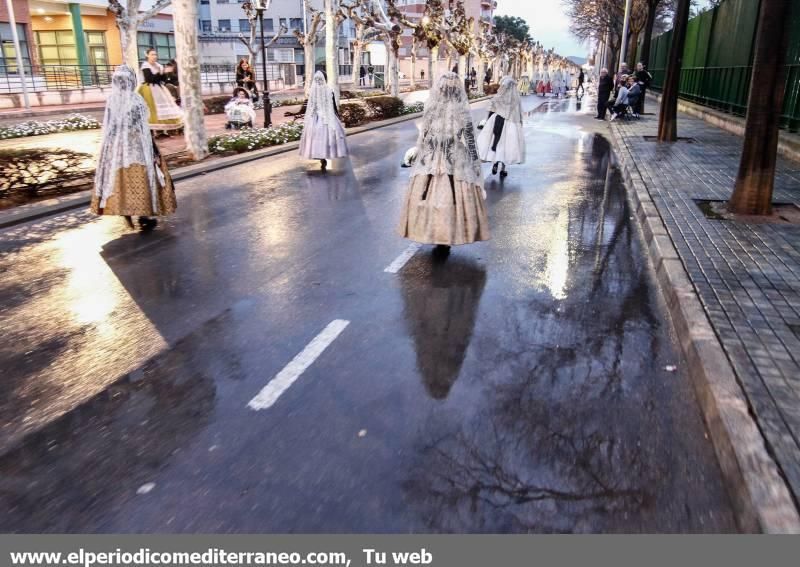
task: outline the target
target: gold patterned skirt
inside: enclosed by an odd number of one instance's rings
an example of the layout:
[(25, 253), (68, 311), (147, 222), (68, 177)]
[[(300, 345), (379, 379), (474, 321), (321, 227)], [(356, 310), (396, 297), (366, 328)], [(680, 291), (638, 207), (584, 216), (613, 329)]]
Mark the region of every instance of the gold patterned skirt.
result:
[(144, 165), (136, 164), (129, 167), (118, 170), (113, 193), (107, 200), (104, 208), (100, 209), (100, 198), (97, 194), (92, 197), (90, 209), (93, 213), (103, 215), (134, 216), (163, 216), (173, 214), (178, 207), (173, 184), (166, 167), (162, 167), (166, 182), (163, 186), (159, 185), (157, 192), (157, 206), (158, 210), (154, 210), (152, 199), (148, 186), (147, 170)]
[(401, 215), (399, 230), (401, 236), (421, 243), (454, 246), (490, 239), (488, 218), (482, 188), (453, 178), (448, 175), (415, 175), (411, 180)]

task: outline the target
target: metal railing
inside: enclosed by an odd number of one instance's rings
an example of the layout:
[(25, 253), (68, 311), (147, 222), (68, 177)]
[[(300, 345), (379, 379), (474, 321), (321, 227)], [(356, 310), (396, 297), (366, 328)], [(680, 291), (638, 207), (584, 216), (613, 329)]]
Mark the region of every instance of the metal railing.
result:
[[(110, 86), (115, 65), (25, 65), (25, 83), (29, 92), (77, 90)], [(235, 64), (201, 64), (201, 82), (204, 86), (213, 85), (230, 85), (236, 82)], [(295, 84), (294, 64), (268, 63), (267, 72), (271, 89), (279, 90)], [(18, 94), (22, 93), (22, 82), (16, 65), (0, 65), (0, 95)]]
[[(71, 90), (105, 86), (110, 85), (112, 76), (116, 65), (91, 65), (87, 66), (73, 65), (32, 65), (28, 64), (24, 66), (26, 87), (32, 92)], [(16, 94), (22, 92), (22, 83), (17, 65), (0, 65), (0, 94)]]
[[(689, 21), (683, 55), (683, 66), (681, 70), (679, 96), (684, 99), (735, 115), (744, 116), (747, 108), (752, 70), (756, 24), (760, 0), (723, 0), (719, 5)], [(784, 89), (784, 106), (780, 109), (781, 127), (794, 132), (800, 131), (800, 0), (790, 0), (792, 6), (790, 19), (788, 49), (785, 62), (785, 83), (774, 87)], [(652, 39), (650, 52), (650, 70), (654, 79), (651, 87), (659, 91), (665, 78), (668, 57), (673, 33), (669, 31)]]

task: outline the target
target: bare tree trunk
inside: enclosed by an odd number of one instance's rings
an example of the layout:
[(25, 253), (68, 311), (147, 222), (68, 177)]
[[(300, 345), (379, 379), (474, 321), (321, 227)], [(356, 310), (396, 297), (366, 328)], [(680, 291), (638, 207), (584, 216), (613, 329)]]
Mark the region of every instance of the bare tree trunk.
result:
[(308, 96), (315, 72), (315, 62), (316, 42), (307, 40), (303, 47), (304, 47), (304, 60), (305, 70), (304, 87), (305, 95)]
[(677, 140), (677, 108), (680, 77), (686, 33), (690, 8), (690, 0), (678, 0), (674, 21), (672, 42), (662, 94), (659, 123), (658, 142), (673, 142)]
[(354, 88), (360, 85), (360, 75), (361, 61), (363, 50), (363, 31), (361, 32), (357, 32), (358, 36), (353, 44), (354, 51), (353, 54), (353, 66), (351, 74), (351, 78)]
[(784, 101), (785, 65), (789, 35), (788, 24), (791, 7), (789, 2), (762, 0), (759, 15), (745, 129), (743, 150), (734, 191), (729, 203), (730, 211), (741, 214), (766, 215), (771, 214), (781, 109)]
[(202, 97), (199, 58), (199, 48), (197, 35), (198, 3), (194, 0), (172, 0), (174, 31), (178, 61), (179, 82), (181, 86), (181, 99), (184, 112), (184, 135), (188, 150), (194, 160), (201, 160), (208, 154), (208, 150), (204, 119), (204, 107)]
[(452, 51), (448, 48), (446, 46), (446, 71), (444, 72), (449, 72), (451, 71), (453, 66), (452, 63)]
[(643, 42), (641, 55), (639, 59), (645, 66), (649, 66), (649, 61), (652, 38), (653, 31), (655, 24), (657, 12), (657, 6), (651, 0), (647, 3), (649, 4), (647, 20), (645, 25)]
[(428, 72), (428, 77), (432, 88), (435, 83), (435, 81), (438, 71), (439, 45), (433, 47), (429, 49)]
[(413, 91), (416, 86), (416, 74), (417, 52), (417, 41), (415, 36), (412, 40), (411, 56), (410, 75), (410, 86)]
[(394, 97), (399, 97), (400, 92), (399, 83), (399, 59), (398, 52), (393, 47), (388, 51), (390, 66), (390, 77), (391, 81), (390, 94)]
[(627, 62), (629, 69), (635, 69), (636, 65), (636, 54), (638, 39), (638, 33), (632, 32), (630, 34), (630, 38), (627, 49)]
[(324, 4), (325, 16), (325, 41), (327, 78), (328, 84), (334, 92), (337, 102), (340, 96), (339, 79), (338, 51), (337, 47), (338, 41), (338, 25), (336, 17), (336, 9), (338, 6), (337, 0), (325, 0)]
[(467, 64), (467, 55), (458, 55), (458, 63), (459, 75), (462, 79), (462, 80), (469, 76), (466, 68)]
[(125, 33), (127, 37), (127, 47), (124, 55), (125, 61), (130, 68), (137, 72), (140, 66), (137, 41), (138, 31), (136, 25), (132, 25), (125, 31), (120, 30), (120, 33)]
[(485, 95), (484, 79), (485, 73), (485, 61), (483, 57), (478, 56), (477, 81), (476, 79), (477, 87), (477, 91), (478, 95), (483, 96)]

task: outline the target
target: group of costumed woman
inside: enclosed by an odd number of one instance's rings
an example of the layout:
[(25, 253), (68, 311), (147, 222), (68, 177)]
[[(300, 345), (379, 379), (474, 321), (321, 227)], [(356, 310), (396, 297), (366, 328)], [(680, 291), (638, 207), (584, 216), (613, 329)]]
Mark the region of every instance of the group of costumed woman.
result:
[[(503, 77), (497, 95), (492, 99), (485, 124), (476, 139), (467, 94), (457, 73), (448, 73), (440, 77), (427, 102), (420, 126), (413, 167), (400, 218), (399, 231), (401, 236), (420, 243), (436, 245), (435, 254), (447, 254), (451, 246), (488, 240), (490, 235), (481, 162), (492, 163), (492, 173), (506, 177), (506, 165), (524, 163), (525, 157), (521, 102), (517, 82), (511, 77)], [(90, 209), (98, 214), (124, 216), (132, 227), (132, 216), (138, 216), (141, 227), (146, 230), (156, 224), (151, 217), (172, 214), (177, 206), (172, 181), (152, 137), (148, 123), (152, 110), (137, 90), (137, 77), (129, 67), (122, 65), (115, 72), (112, 81), (112, 93), (107, 103), (103, 127), (104, 134), (97, 166), (95, 192)], [(316, 72), (304, 107), (305, 117), (299, 152), (304, 159), (319, 160), (324, 171), (329, 160), (348, 157), (348, 149), (334, 94), (322, 73)]]
[[(506, 165), (524, 163), (525, 157), (521, 100), (516, 80), (510, 77), (503, 78), (496, 96), (492, 99), (487, 119), (480, 135), (476, 138), (467, 95), (462, 81), (456, 73), (448, 73), (440, 77), (426, 104), (415, 149), (410, 181), (400, 218), (399, 231), (402, 236), (416, 242), (435, 245), (435, 254), (447, 254), (451, 246), (488, 240), (490, 235), (483, 183), (482, 162), (492, 162), (492, 173), (506, 177)], [(334, 94), (322, 73), (317, 71), (304, 108), (305, 124), (300, 143), (300, 155), (307, 159), (320, 160), (322, 169), (326, 169), (328, 160), (346, 157), (348, 153), (344, 130), (339, 118)]]

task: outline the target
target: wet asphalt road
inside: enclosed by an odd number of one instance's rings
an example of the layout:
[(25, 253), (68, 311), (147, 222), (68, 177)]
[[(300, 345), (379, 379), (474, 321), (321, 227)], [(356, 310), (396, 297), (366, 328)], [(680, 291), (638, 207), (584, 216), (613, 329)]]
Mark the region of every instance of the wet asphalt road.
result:
[[(734, 531), (735, 526), (717, 465), (606, 141), (589, 128), (590, 118), (572, 102), (549, 101), (530, 113), (525, 126), (529, 163), (513, 167), (503, 183), (485, 169), (493, 241), (454, 249), (447, 262), (436, 262), (423, 246), (396, 275), (384, 271), (409, 245), (394, 233), (409, 170), (397, 166), (417, 135), (412, 122), (349, 138), (353, 158), (324, 173), (290, 153), (178, 183), (179, 213), (150, 234), (129, 233), (118, 219), (95, 219), (80, 211), (0, 231), (1, 301), (0, 482), (0, 532), (541, 532)], [(350, 323), (267, 410), (253, 411), (247, 403), (334, 319)], [(529, 96), (524, 105), (531, 110), (543, 101)]]

